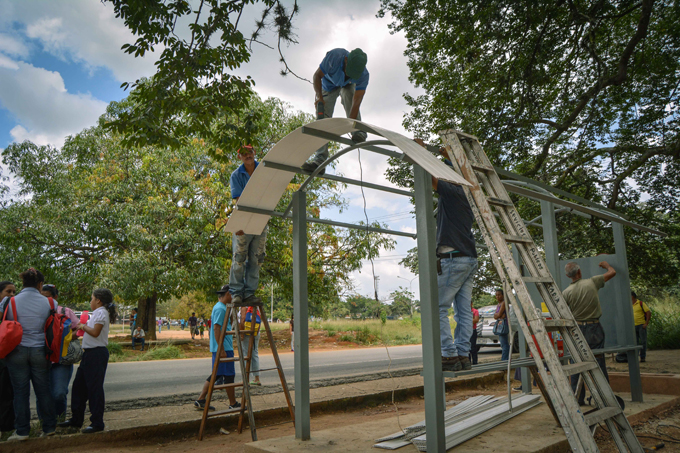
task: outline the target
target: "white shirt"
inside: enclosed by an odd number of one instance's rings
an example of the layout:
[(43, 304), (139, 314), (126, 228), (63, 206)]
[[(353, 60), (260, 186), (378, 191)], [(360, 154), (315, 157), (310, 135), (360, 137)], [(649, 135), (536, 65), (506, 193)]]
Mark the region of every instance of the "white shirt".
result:
[(96, 338), (85, 332), (82, 342), (82, 348), (87, 349), (99, 347), (105, 347), (108, 345), (109, 323), (110, 325), (109, 314), (105, 307), (98, 307), (92, 314), (86, 325), (91, 328), (94, 328), (95, 324), (99, 324), (103, 325), (100, 335)]

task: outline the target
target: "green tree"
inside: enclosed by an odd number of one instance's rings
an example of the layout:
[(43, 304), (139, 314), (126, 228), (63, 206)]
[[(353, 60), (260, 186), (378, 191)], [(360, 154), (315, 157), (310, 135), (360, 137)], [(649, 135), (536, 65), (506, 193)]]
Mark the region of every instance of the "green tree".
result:
[[(629, 260), (634, 281), (657, 285), (671, 285), (680, 278), (678, 223), (678, 201), (680, 194), (679, 90), (680, 78), (680, 4), (672, 0), (613, 1), (549, 1), (519, 2), (499, 0), (484, 2), (449, 1), (445, 3), (410, 0), (382, 0), (380, 15), (392, 14), (391, 31), (405, 31), (410, 80), (426, 94), (404, 96), (413, 109), (403, 124), (422, 138), (450, 127), (478, 135), (493, 163), (618, 210), (633, 220), (669, 232), (668, 239), (652, 238), (647, 234), (627, 230)], [(604, 222), (572, 216), (558, 217), (563, 258), (610, 251), (612, 247), (611, 232)], [(534, 203), (517, 200), (524, 219), (541, 215)], [(393, 180), (405, 183), (404, 170), (393, 169)], [(540, 230), (534, 234), (540, 240)]]
[[(176, 147), (185, 146), (196, 136), (207, 141), (211, 148), (234, 149), (242, 142), (250, 142), (253, 134), (257, 132), (258, 111), (249, 108), (254, 82), (250, 76), (240, 77), (232, 72), (251, 59), (251, 43), (258, 42), (261, 34), (272, 29), (277, 37), (280, 57), (284, 67), (282, 75), (290, 73), (281, 50), (281, 44), (296, 43), (291, 21), (298, 12), (297, 0), (288, 5), (278, 0), (200, 0), (196, 3), (185, 0), (153, 0), (142, 2), (127, 0), (103, 0), (112, 5), (115, 13), (136, 37), (136, 41), (124, 45), (121, 50), (136, 57), (144, 57), (147, 52), (158, 50), (160, 54), (156, 63), (156, 73), (152, 78), (123, 83), (122, 88), (133, 88), (131, 95), (133, 102), (105, 127), (124, 133), (123, 144), (136, 146), (156, 145)], [(250, 34), (250, 41), (244, 34), (241, 19), (244, 8), (257, 3), (263, 4), (262, 16), (246, 34)], [(215, 127), (216, 117), (225, 121), (224, 127)]]
[(415, 299), (415, 295), (407, 289), (400, 286), (397, 290), (393, 291), (389, 296), (391, 300), (391, 314), (398, 316), (412, 316), (416, 312), (419, 305), (419, 301)]

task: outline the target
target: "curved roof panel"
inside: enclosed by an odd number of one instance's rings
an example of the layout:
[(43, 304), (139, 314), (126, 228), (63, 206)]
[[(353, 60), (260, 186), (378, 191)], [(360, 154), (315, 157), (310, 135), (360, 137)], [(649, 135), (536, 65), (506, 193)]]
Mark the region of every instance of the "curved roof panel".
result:
[[(228, 220), (225, 230), (229, 232), (243, 231), (247, 234), (261, 234), (271, 216), (238, 210), (239, 205), (273, 212), (294, 176), (291, 172), (272, 168), (265, 165), (258, 165), (238, 201), (236, 208)], [(460, 185), (470, 185), (463, 178), (425, 149), (412, 140), (398, 133), (347, 118), (330, 118), (313, 122), (306, 126), (338, 136), (358, 130), (357, 126), (364, 130), (383, 137), (390, 141), (413, 161), (417, 163), (436, 178)], [(261, 161), (283, 164), (294, 167), (300, 167), (319, 148), (329, 142), (328, 139), (316, 137), (302, 132), (302, 128), (298, 128), (279, 141), (266, 155)]]

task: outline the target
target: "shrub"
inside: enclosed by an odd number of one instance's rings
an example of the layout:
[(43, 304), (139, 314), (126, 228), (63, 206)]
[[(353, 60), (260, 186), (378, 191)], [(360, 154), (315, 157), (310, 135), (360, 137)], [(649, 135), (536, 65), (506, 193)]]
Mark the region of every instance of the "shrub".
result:
[(323, 328), (325, 330), (328, 337), (334, 337), (337, 333), (337, 331), (332, 327), (327, 326)]
[(668, 295), (658, 298), (651, 298), (646, 302), (652, 312), (652, 316), (648, 328), (648, 345), (649, 349), (680, 349), (680, 305), (677, 300)]
[(375, 341), (377, 336), (373, 332), (368, 326), (364, 326), (355, 331), (355, 339), (357, 343), (362, 344), (370, 344)]
[(107, 346), (110, 355), (122, 355), (123, 353), (123, 349), (121, 344), (116, 342), (109, 342)]
[(177, 359), (185, 357), (181, 349), (177, 346), (168, 344), (168, 345), (161, 347), (154, 347), (150, 349), (145, 353), (139, 356), (137, 360), (143, 361)]
[(344, 334), (340, 336), (339, 341), (352, 342), (354, 341), (354, 337), (352, 335), (346, 334)]

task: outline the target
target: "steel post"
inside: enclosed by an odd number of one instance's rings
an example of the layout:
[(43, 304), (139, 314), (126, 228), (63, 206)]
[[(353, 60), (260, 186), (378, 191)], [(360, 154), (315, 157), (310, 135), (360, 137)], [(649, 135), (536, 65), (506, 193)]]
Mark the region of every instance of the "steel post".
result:
[[(521, 380), (521, 385), (523, 393), (530, 393), (532, 389), (531, 382), (531, 375), (530, 370), (526, 367), (522, 367), (520, 372)], [(520, 358), (527, 358), (527, 342), (522, 329), (517, 326), (519, 348)], [(520, 256), (517, 247), (513, 245), (512, 248), (513, 257), (519, 269), (522, 269)], [(521, 306), (513, 307), (513, 310), (522, 310)]]
[[(625, 279), (627, 283), (625, 294), (617, 294), (621, 304), (620, 316), (615, 319), (623, 325), (616, 325), (617, 336), (624, 332), (624, 340), (626, 345), (633, 345), (637, 343), (634, 325), (635, 325), (630, 290), (630, 282), (623, 224), (616, 222), (612, 222), (612, 228), (615, 246), (615, 252), (624, 264), (624, 269), (617, 269), (617, 276), (614, 278)], [(627, 351), (629, 374), (629, 378), (632, 400), (636, 402), (643, 402), (643, 397), (638, 350)], [(623, 343), (619, 336), (618, 340), (619, 344)]]
[(422, 168), (415, 163), (413, 167), (414, 175), (416, 218), (421, 308), (424, 392), (425, 402), (425, 416), (427, 435), (427, 452), (446, 452), (444, 417), (444, 408), (443, 375), (442, 368), (437, 277), (435, 232), (435, 224), (433, 215), (432, 192), (431, 176)]
[(562, 274), (559, 263), (559, 253), (555, 213), (555, 208), (554, 204), (546, 201), (540, 201), (541, 208), (544, 244), (546, 257), (546, 264), (559, 288), (563, 288), (562, 283)]
[(298, 191), (293, 194), (293, 207), (292, 211), (293, 225), (293, 285), (294, 307), (294, 344), (295, 348), (294, 357), (295, 401), (295, 435), (297, 439), (310, 440), (310, 404), (309, 381), (308, 310), (307, 257), (306, 192)]

